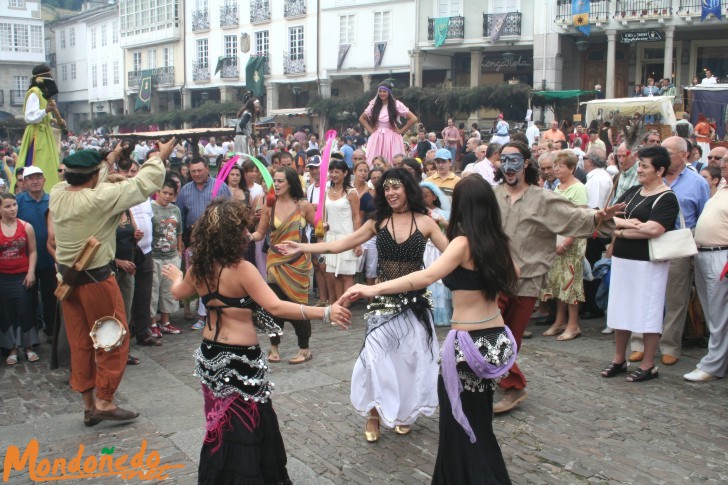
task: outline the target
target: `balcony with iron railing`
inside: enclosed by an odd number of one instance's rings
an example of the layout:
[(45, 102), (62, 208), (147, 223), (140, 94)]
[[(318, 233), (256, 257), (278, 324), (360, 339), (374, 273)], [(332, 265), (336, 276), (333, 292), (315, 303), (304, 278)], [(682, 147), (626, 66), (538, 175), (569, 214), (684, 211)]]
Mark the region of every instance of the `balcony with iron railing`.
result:
[[(678, 0), (678, 6), (675, 14), (681, 17), (700, 17), (702, 13), (702, 8), (703, 0)], [(728, 14), (728, 0), (721, 0), (721, 9), (724, 19)]]
[[(589, 20), (590, 24), (599, 23), (604, 23), (608, 22), (612, 14), (610, 11), (610, 6), (611, 2), (608, 0), (590, 0), (590, 7)], [(557, 0), (557, 8), (556, 23), (569, 25), (573, 24), (572, 4), (572, 0)]]
[(284, 17), (292, 17), (301, 16), (306, 14), (306, 0), (284, 0)]
[[(447, 39), (464, 39), (464, 16), (453, 16), (449, 18), (447, 33)], [(434, 39), (434, 32), (435, 18), (428, 18), (428, 40), (433, 41)]]
[(270, 21), (271, 15), (270, 0), (251, 0), (250, 9), (250, 23), (258, 23), (263, 22)]
[[(521, 36), (521, 26), (522, 14), (519, 12), (508, 12), (504, 20), (504, 24), (501, 30), (500, 37), (510, 36)], [(487, 14), (483, 13), (483, 37), (489, 38), (492, 35), (493, 29), (494, 14)]]
[(283, 68), (284, 74), (300, 74), (305, 73), (306, 69), (305, 60), (303, 54), (298, 54), (284, 53), (283, 58)]
[[(173, 85), (175, 83), (174, 72), (174, 66), (166, 66), (158, 68), (152, 70), (152, 82), (153, 86)], [(129, 71), (128, 74), (127, 87), (130, 89), (135, 89), (140, 86), (142, 75), (145, 70), (138, 70), (136, 71)]]
[(235, 56), (226, 58), (222, 61), (222, 65), (220, 73), (220, 77), (223, 79), (239, 79), (239, 67), (238, 58)]
[(16, 107), (23, 106), (26, 92), (25, 90), (10, 90), (10, 106)]
[(228, 4), (220, 6), (220, 27), (234, 27), (239, 25), (238, 7), (237, 4)]
[(192, 76), (194, 82), (205, 82), (210, 80), (210, 74), (209, 63), (205, 60), (197, 60), (192, 63)]
[(192, 31), (202, 31), (210, 29), (209, 14), (208, 10), (206, 9), (197, 9), (192, 12)]
[(623, 19), (667, 18), (672, 16), (672, 0), (617, 0), (614, 18), (618, 20)]

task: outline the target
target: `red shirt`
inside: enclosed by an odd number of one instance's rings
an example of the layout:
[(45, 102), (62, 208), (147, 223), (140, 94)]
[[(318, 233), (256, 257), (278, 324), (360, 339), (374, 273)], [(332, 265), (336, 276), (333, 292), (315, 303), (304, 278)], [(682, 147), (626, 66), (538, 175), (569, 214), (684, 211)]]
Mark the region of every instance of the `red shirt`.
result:
[(0, 274), (18, 274), (27, 273), (29, 269), (29, 262), (27, 246), (28, 246), (27, 235), (24, 222), (17, 220), (16, 231), (14, 235), (10, 237), (5, 236), (0, 230)]

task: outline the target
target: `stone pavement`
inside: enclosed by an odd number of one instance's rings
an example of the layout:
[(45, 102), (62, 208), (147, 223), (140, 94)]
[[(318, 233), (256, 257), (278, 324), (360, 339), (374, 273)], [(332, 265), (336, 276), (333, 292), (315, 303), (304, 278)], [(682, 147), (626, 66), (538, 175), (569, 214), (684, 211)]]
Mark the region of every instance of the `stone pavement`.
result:
[[(518, 361), (529, 380), (529, 398), (511, 415), (495, 417), (494, 424), (513, 483), (633, 483), (637, 484), (728, 483), (728, 422), (726, 410), (728, 379), (701, 384), (687, 383), (681, 376), (692, 369), (705, 350), (690, 346), (676, 366), (660, 368), (660, 379), (640, 384), (627, 383), (623, 376), (603, 380), (598, 374), (609, 362), (613, 352), (613, 337), (601, 335), (602, 320), (585, 321), (582, 338), (567, 343), (539, 335), (547, 327), (531, 327), (536, 337), (526, 341)], [(164, 336), (162, 348), (131, 348), (143, 363), (127, 369), (118, 397), (121, 405), (141, 412), (141, 418), (129, 425), (100, 424), (92, 428), (83, 427), (80, 396), (68, 388), (66, 370), (48, 371), (48, 345), (40, 346), (41, 362), (32, 365), (23, 360), (15, 367), (0, 365), (0, 449), (4, 458), (8, 445), (25, 446), (32, 437), (39, 441), (41, 458), (73, 457), (82, 443), (90, 454), (99, 454), (103, 447), (115, 447), (114, 455), (136, 453), (145, 438), (148, 450), (158, 450), (163, 464), (181, 464), (165, 483), (196, 484), (196, 467), (204, 429), (201, 394), (197, 380), (192, 377), (192, 353), (200, 339), (200, 333), (187, 330), (181, 335)], [(288, 470), (295, 484), (391, 483), (424, 484), (430, 481), (436, 454), (438, 436), (437, 417), (420, 419), (406, 438), (385, 430), (379, 443), (367, 444), (363, 436), (364, 419), (353, 412), (349, 402), (350, 375), (363, 339), (362, 305), (355, 306), (355, 323), (347, 332), (315, 321), (311, 343), (314, 360), (296, 367), (285, 363), (272, 365), (271, 379), (276, 383), (274, 401), (289, 459)], [(295, 335), (287, 325), (281, 349), (284, 360), (295, 355)], [(140, 483), (139, 479), (96, 478), (82, 483)], [(27, 473), (11, 472), (10, 484), (33, 484)], [(189, 326), (179, 317), (173, 321), (186, 330)], [(441, 342), (447, 329), (437, 330)]]

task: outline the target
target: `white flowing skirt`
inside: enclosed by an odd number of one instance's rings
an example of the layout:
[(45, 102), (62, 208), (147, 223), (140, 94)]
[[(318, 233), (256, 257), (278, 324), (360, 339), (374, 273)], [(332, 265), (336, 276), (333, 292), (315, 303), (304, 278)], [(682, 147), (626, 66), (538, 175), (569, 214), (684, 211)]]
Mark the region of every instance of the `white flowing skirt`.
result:
[(655, 262), (631, 260), (614, 257), (612, 259), (607, 316), (607, 326), (616, 330), (626, 330), (642, 333), (662, 333), (662, 326), (664, 313), (665, 295), (669, 269), (669, 262)]
[[(438, 405), (437, 388), (439, 348), (434, 329), (432, 344), (428, 345), (426, 331), (410, 309), (400, 315), (383, 324), (368, 334), (361, 355), (357, 360), (352, 374), (351, 391), (351, 401), (356, 411), (365, 418), (372, 409), (377, 409), (382, 425), (389, 428), (399, 425), (409, 425), (415, 422), (420, 415), (432, 416)], [(388, 316), (376, 316), (370, 313), (368, 325), (378, 326), (377, 319), (391, 318)], [(391, 345), (393, 335), (397, 336), (398, 345)]]

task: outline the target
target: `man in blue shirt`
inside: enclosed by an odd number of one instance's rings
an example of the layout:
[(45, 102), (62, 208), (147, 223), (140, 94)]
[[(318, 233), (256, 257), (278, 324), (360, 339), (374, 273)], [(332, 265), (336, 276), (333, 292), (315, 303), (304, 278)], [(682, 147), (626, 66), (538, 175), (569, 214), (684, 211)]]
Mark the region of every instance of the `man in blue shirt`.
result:
[(345, 162), (351, 170), (353, 167), (353, 161), (352, 156), (354, 151), (352, 147), (346, 143), (343, 137), (337, 138), (337, 144), (338, 150), (343, 156)]
[[(674, 365), (680, 356), (683, 332), (688, 308), (693, 277), (692, 257), (671, 259), (666, 294), (666, 308), (660, 345), (663, 365)], [(686, 228), (694, 230), (698, 219), (706, 203), (710, 197), (710, 190), (707, 182), (695, 172), (686, 168), (688, 159), (687, 144), (683, 138), (672, 136), (662, 141), (662, 146), (668, 150), (671, 158), (671, 165), (663, 181), (676, 193)], [(642, 335), (633, 333), (631, 345), (632, 353), (629, 360), (635, 362), (643, 358), (643, 348)], [(675, 227), (681, 227), (679, 218)]]
[(40, 294), (43, 310), (42, 319), (36, 316), (36, 321), (45, 323), (45, 331), (47, 335), (52, 336), (56, 313), (57, 301), (54, 293), (57, 283), (55, 265), (55, 261), (48, 251), (47, 246), (48, 233), (46, 219), (49, 202), (49, 195), (44, 192), (45, 177), (42, 170), (36, 166), (27, 166), (24, 171), (24, 179), (26, 183), (26, 191), (19, 194), (16, 198), (18, 206), (18, 218), (32, 225), (36, 235), (37, 258), (36, 271), (36, 278), (38, 283), (32, 291), (35, 300), (34, 309), (38, 308), (37, 299)]

